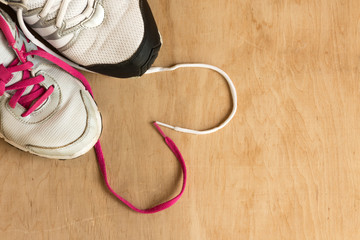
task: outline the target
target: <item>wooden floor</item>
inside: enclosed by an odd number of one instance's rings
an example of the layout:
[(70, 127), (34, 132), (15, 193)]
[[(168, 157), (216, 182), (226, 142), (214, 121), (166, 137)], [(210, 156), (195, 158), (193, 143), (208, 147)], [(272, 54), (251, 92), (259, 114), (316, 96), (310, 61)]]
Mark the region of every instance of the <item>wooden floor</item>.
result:
[[(149, 0), (164, 40), (164, 45), (155, 65), (162, 66), (182, 62), (204, 62), (222, 67), (233, 79), (238, 91), (238, 113), (229, 126), (220, 132), (207, 136), (187, 135), (164, 129), (180, 148), (187, 163), (189, 176), (187, 188), (183, 197), (174, 207), (155, 215), (141, 215), (130, 210), (111, 196), (104, 186), (93, 151), (78, 159), (66, 161), (48, 160), (22, 152), (0, 141), (0, 239), (97, 239), (199, 240), (278, 239), (360, 239), (360, 87), (360, 2), (356, 0), (182, 0)], [(204, 70), (180, 70), (173, 73), (163, 73), (135, 79), (122, 80), (91, 74), (86, 74), (95, 92), (95, 96), (103, 117), (104, 129), (101, 138), (112, 184), (117, 191), (140, 207), (150, 207), (176, 194), (182, 184), (179, 164), (150, 123), (155, 120), (197, 129), (205, 129), (220, 123), (231, 110), (231, 99), (225, 81), (215, 73)]]

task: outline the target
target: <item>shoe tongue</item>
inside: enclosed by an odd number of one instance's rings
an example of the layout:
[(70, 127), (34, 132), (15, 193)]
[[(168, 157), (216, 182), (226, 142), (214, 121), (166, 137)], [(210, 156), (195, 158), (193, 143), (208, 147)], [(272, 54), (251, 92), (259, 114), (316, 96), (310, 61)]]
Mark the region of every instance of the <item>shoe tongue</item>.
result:
[[(8, 42), (5, 37), (3, 33), (0, 30), (0, 65), (4, 65), (6, 67), (12, 63), (17, 57), (13, 49), (9, 46)], [(5, 85), (7, 86), (11, 85), (21, 80), (22, 76), (22, 73), (20, 72), (16, 72), (15, 74), (14, 72), (12, 79)], [(26, 91), (27, 93), (30, 92), (31, 89), (27, 89)]]
[[(7, 67), (18, 57), (15, 52), (9, 45), (9, 43), (6, 38), (3, 32), (0, 29), (0, 65), (5, 65), (3, 66)], [(12, 78), (6, 85), (7, 86), (11, 85), (21, 80), (22, 78), (22, 72), (15, 72), (17, 73), (13, 73), (13, 77)], [(7, 16), (4, 16), (0, 10), (0, 16), (6, 21), (11, 32), (14, 34), (14, 30), (15, 26), (11, 25), (13, 24), (7, 20)], [(28, 94), (31, 90), (31, 89), (32, 88), (28, 87), (23, 94), (24, 95)]]
[(17, 57), (15, 53), (12, 48), (10, 48), (8, 43), (5, 37), (1, 31), (0, 32), (0, 64), (2, 64), (6, 67)]
[[(18, 58), (16, 54), (14, 49), (9, 45), (9, 43), (1, 29), (0, 30), (0, 65), (5, 65), (3, 66), (8, 67), (14, 60)], [(9, 16), (4, 13), (3, 13), (0, 8), (0, 17), (4, 19), (11, 33), (15, 39), (21, 38), (20, 39), (20, 40), (16, 42), (14, 47), (20, 50), (23, 43), (24, 38), (18, 32), (16, 29), (15, 23), (9, 20)], [(12, 74), (13, 76), (11, 80), (5, 86), (9, 86), (14, 84), (22, 80), (23, 74), (23, 72), (19, 71)], [(28, 86), (25, 90), (22, 95), (23, 96), (24, 96), (30, 93), (33, 88), (33, 86)], [(12, 94), (15, 93), (15, 90), (11, 91), (8, 92)]]

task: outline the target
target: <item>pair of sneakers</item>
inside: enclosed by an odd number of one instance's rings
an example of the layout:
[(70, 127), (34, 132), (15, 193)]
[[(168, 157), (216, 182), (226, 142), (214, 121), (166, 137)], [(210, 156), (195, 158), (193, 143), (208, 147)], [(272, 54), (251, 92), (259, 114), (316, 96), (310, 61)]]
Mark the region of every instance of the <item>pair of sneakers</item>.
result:
[[(46, 158), (65, 159), (75, 158), (89, 151), (94, 145), (101, 170), (108, 188), (113, 194), (131, 208), (142, 213), (151, 213), (166, 209), (177, 201), (183, 193), (186, 181), (186, 170), (184, 161), (177, 147), (160, 129), (160, 125), (182, 132), (197, 134), (211, 133), (224, 127), (232, 118), (236, 111), (236, 94), (234, 86), (226, 73), (215, 67), (203, 64), (187, 64), (177, 65), (171, 68), (150, 68), (157, 56), (161, 45), (161, 38), (149, 6), (145, 0), (0, 0), (0, 2), (7, 4), (17, 12), (17, 16), (22, 32), (5, 12), (0, 9), (0, 136), (17, 148)], [(184, 178), (182, 190), (178, 196), (151, 209), (143, 210), (137, 208), (117, 194), (111, 187), (107, 179), (105, 163), (99, 140), (102, 128), (101, 116), (92, 95), (91, 87), (83, 75), (73, 67), (116, 77), (134, 77), (149, 73), (174, 70), (180, 67), (204, 67), (219, 72), (228, 81), (233, 99), (233, 110), (226, 121), (216, 128), (204, 131), (198, 131), (176, 127), (156, 121), (155, 126), (164, 137), (167, 144), (181, 163)], [(39, 34), (49, 45), (46, 46), (35, 38), (27, 26)]]
[[(68, 64), (81, 67), (94, 72), (116, 77), (129, 77), (140, 76), (145, 73), (154, 61), (161, 46), (161, 38), (149, 6), (146, 0), (110, 0), (104, 1), (92, 0), (0, 0), (16, 11), (19, 24), (26, 36), (21, 32), (7, 14), (2, 11), (0, 16), (2, 34), (0, 34), (0, 69), (1, 119), (2, 127), (0, 131), (3, 137), (10, 143), (21, 149), (44, 157), (66, 159), (78, 157), (91, 149), (99, 138), (102, 126), (101, 118), (96, 105), (89, 92), (84, 86), (85, 79), (77, 72), (69, 69)], [(50, 49), (37, 39), (27, 30), (28, 25), (55, 49)], [(60, 56), (53, 51), (60, 52)]]

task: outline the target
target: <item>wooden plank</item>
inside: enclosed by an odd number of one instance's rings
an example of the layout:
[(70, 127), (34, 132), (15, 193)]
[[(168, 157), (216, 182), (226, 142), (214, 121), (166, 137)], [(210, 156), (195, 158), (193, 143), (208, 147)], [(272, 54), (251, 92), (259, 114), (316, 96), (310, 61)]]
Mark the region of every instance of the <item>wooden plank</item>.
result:
[[(0, 177), (0, 233), (1, 239), (195, 239), (360, 239), (360, 165), (359, 56), (360, 2), (353, 0), (204, 0), (200, 1), (150, 0), (150, 4), (155, 15), (165, 43), (155, 64), (161, 66), (182, 62), (204, 62), (220, 66), (231, 75), (238, 90), (239, 110), (233, 122), (223, 130), (210, 136), (193, 136), (165, 130), (181, 150), (187, 163), (189, 174), (188, 187), (182, 199), (172, 208), (154, 215), (140, 215), (128, 209), (109, 194), (104, 187), (93, 151), (78, 159), (66, 161), (55, 161), (32, 156), (22, 152), (0, 141), (1, 160)], [(197, 129), (204, 129), (219, 124), (231, 110), (231, 102), (226, 83), (217, 74), (204, 70), (180, 70), (173, 73), (163, 73), (135, 79), (120, 80), (93, 74), (86, 74), (93, 87), (104, 122), (104, 130), (101, 138), (112, 184), (123, 196), (144, 208), (165, 200), (179, 191), (181, 173), (177, 162), (150, 123), (155, 120)]]

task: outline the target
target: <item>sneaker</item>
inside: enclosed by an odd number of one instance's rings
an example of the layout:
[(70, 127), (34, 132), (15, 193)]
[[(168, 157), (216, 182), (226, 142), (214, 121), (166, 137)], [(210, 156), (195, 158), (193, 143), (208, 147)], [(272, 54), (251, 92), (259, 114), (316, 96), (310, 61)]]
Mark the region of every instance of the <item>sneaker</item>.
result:
[(102, 127), (101, 116), (91, 95), (85, 88), (82, 82), (83, 76), (74, 69), (51, 55), (40, 49), (26, 39), (6, 13), (0, 10), (0, 107), (1, 124), (0, 136), (12, 145), (22, 150), (47, 158), (66, 159), (75, 158), (89, 151), (96, 143), (100, 135)]
[(143, 75), (151, 66), (154, 62), (162, 45), (160, 35), (150, 8), (146, 0), (22, 0), (0, 0), (0, 2), (7, 4), (17, 11), (18, 21), (26, 36), (33, 42), (45, 50), (49, 51), (27, 31), (24, 22), (55, 48), (64, 56), (87, 70), (115, 77), (131, 77)]

